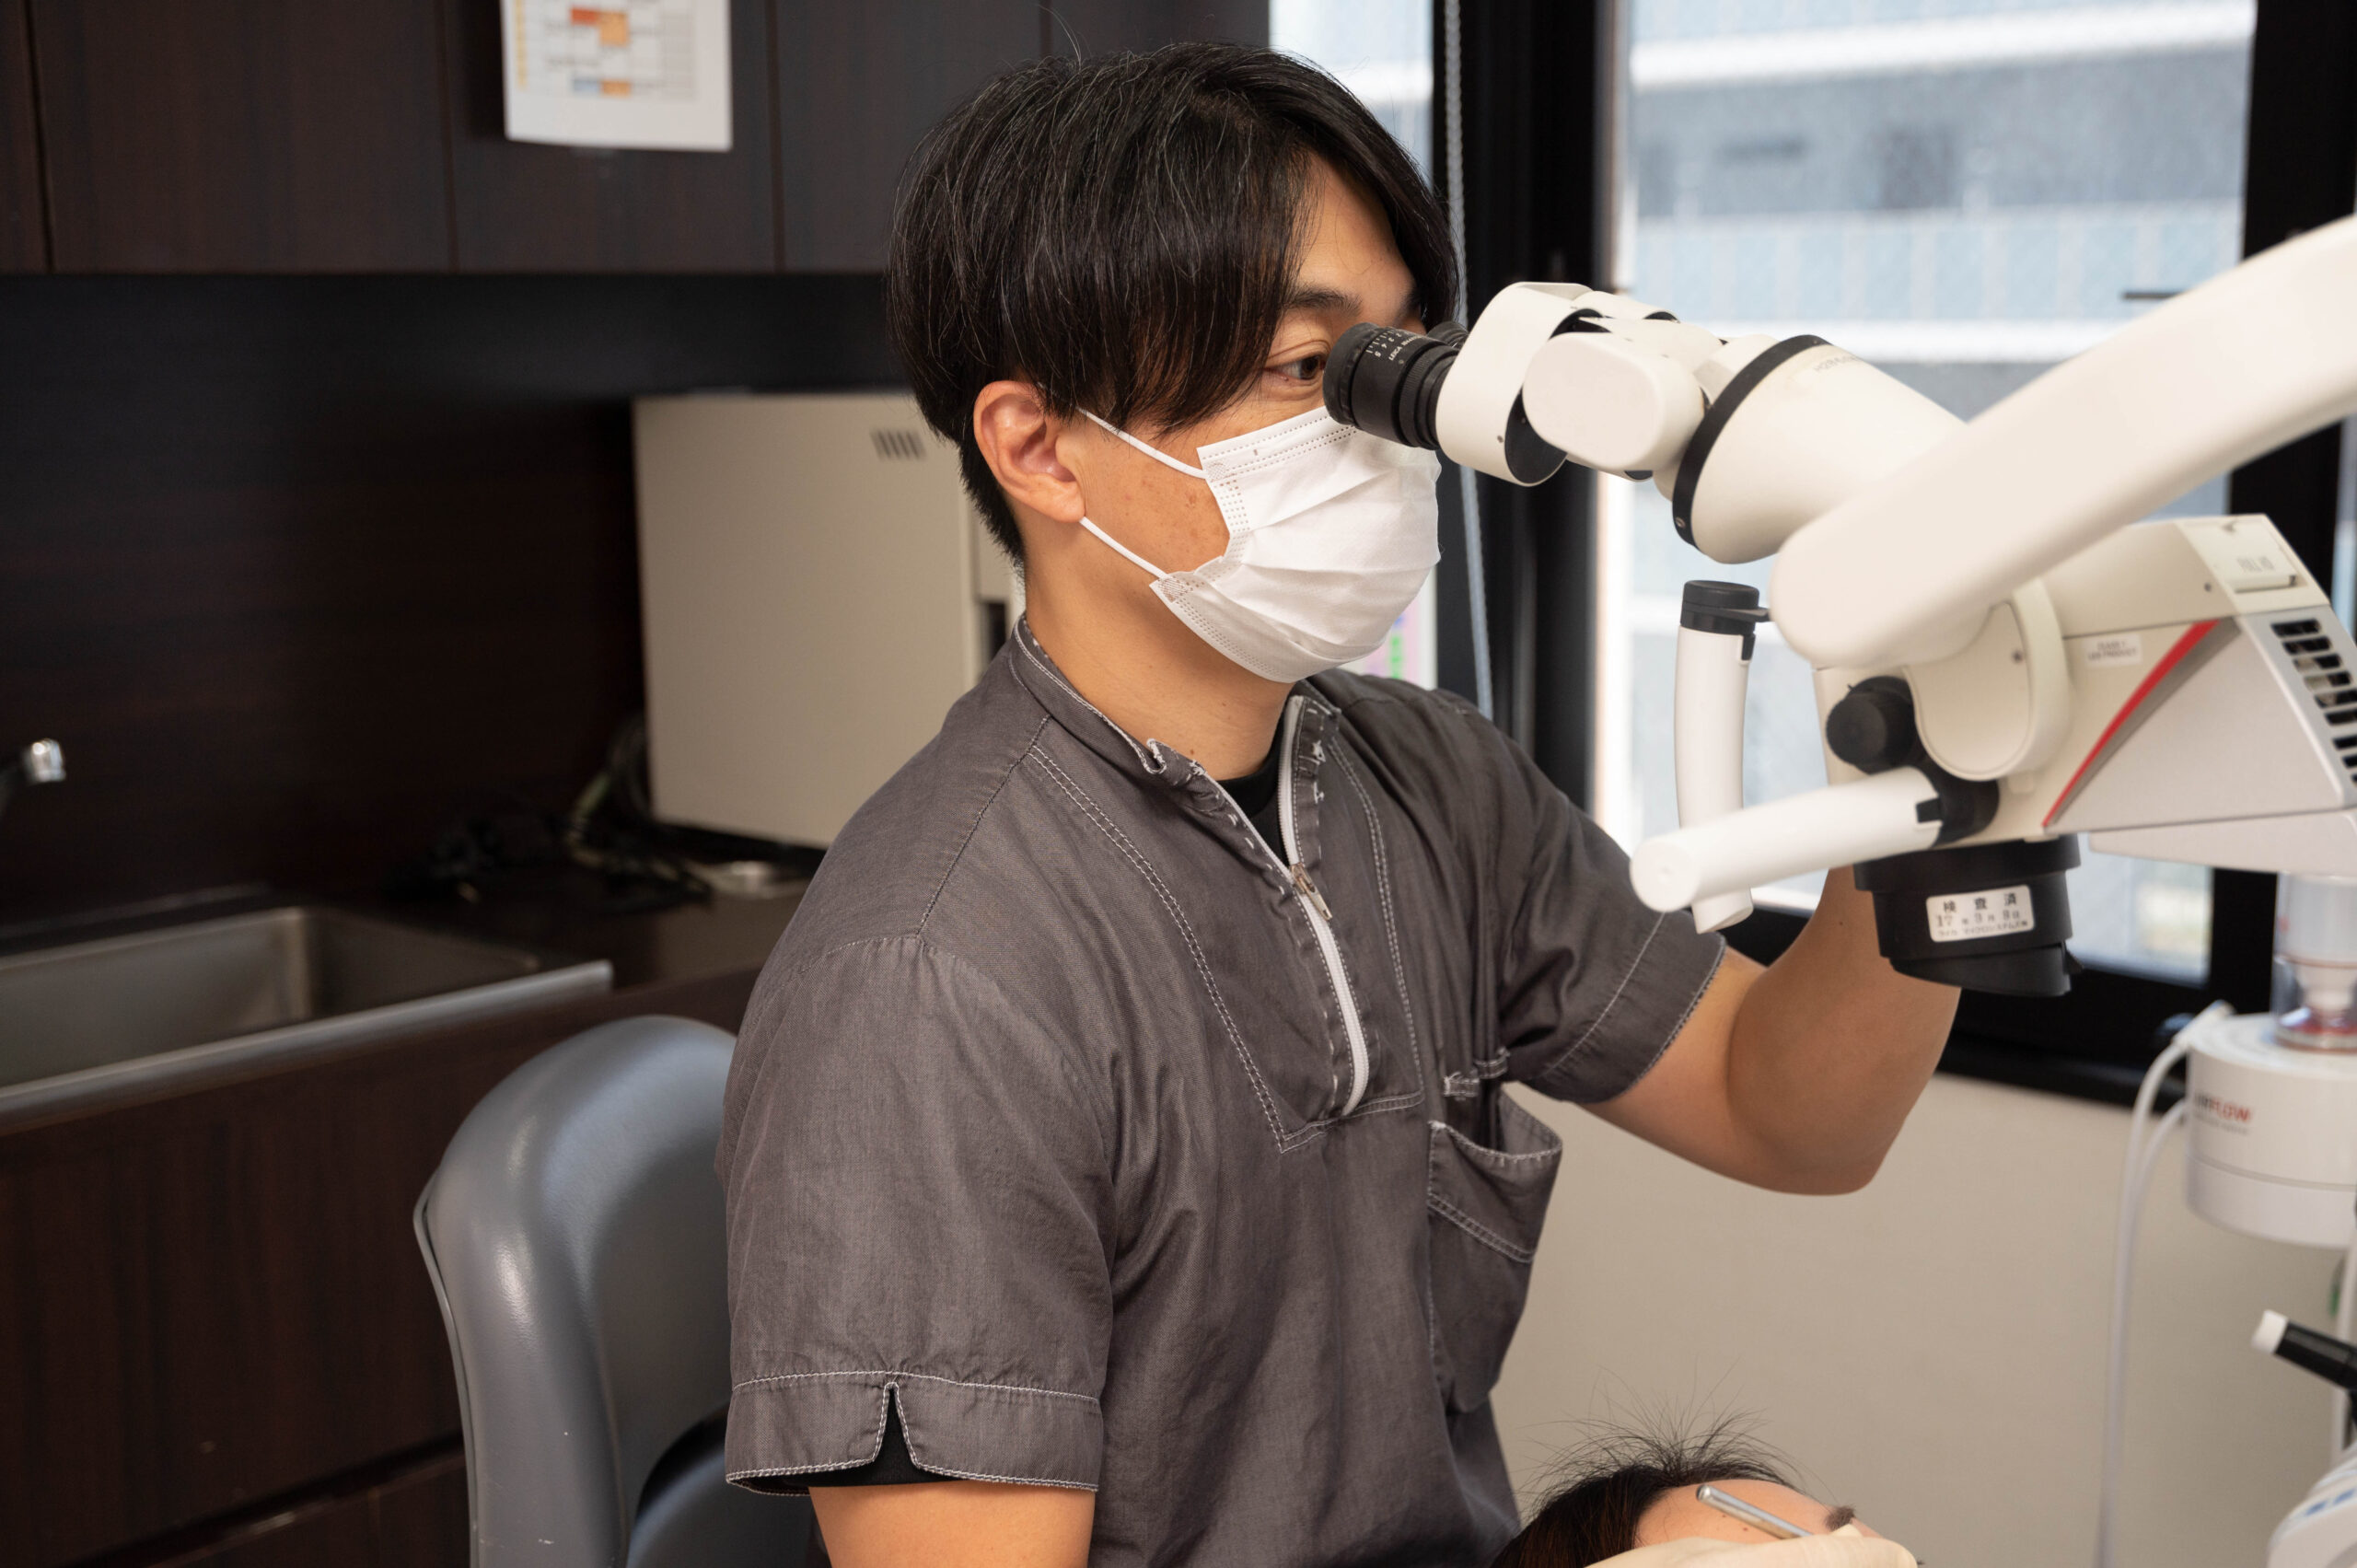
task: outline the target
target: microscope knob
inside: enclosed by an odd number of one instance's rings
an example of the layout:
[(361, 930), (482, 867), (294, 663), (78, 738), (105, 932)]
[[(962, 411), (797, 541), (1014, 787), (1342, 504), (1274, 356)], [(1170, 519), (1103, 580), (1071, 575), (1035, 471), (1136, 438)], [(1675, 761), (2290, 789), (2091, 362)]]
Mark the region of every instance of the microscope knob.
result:
[(1876, 676), (1856, 684), (1836, 703), (1825, 720), (1827, 744), (1837, 758), (1868, 774), (1883, 772), (1910, 763), (1921, 753), (1911, 691), (1905, 681), (1896, 676)]

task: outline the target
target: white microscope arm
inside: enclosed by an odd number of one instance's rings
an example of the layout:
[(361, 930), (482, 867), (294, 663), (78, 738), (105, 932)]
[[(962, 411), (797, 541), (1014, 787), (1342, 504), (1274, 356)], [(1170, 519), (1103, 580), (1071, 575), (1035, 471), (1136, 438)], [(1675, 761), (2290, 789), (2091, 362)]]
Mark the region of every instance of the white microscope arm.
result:
[(2357, 410), (2357, 218), (2346, 218), (2276, 247), (2169, 302), (2034, 381), (1894, 473), (1803, 527), (1784, 542), (1773, 568), (1769, 602), (1784, 638), (1818, 667), (1878, 668), (1944, 656), (2010, 592), (2201, 482)]
[[(1460, 462), (1521, 484), (1538, 483), (1564, 459), (1658, 484), (1689, 541), (1725, 563), (1776, 555), (1768, 606), (1786, 642), (1820, 669), (1923, 669), (1982, 645), (1996, 606), (2009, 606), (2033, 672), (2020, 744), (1985, 755), (1943, 749), (1955, 732), (1925, 707), (1925, 749), (1957, 777), (1987, 781), (2038, 764), (2060, 738), (2069, 698), (2041, 575), (2198, 483), (2357, 410), (2357, 217), (2284, 243), (2152, 311), (1968, 424), (1852, 355), (1815, 340), (1720, 339), (1634, 300), (1573, 285), (1513, 285), (1481, 313), (1431, 409), (1429, 439)], [(1910, 768), (1767, 806), (1728, 811), (1739, 798), (1740, 681), (1682, 659), (1679, 698), (1681, 830), (1642, 845), (1631, 868), (1648, 904), (1664, 909), (1717, 896), (1729, 918), (1744, 889), (1796, 872), (1924, 848), (1943, 822), (1924, 776)], [(1710, 742), (1687, 759), (1688, 733)], [(1945, 703), (1941, 687), (1917, 697)]]

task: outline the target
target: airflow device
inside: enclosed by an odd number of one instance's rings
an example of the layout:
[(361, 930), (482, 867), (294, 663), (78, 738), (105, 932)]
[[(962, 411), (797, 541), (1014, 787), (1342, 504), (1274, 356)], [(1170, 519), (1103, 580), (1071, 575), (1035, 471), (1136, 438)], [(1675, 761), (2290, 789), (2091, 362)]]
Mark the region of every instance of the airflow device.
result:
[(913, 460), (923, 459), (925, 454), (924, 438), (920, 433), (904, 429), (879, 428), (871, 431), (871, 438), (878, 457), (889, 460)]

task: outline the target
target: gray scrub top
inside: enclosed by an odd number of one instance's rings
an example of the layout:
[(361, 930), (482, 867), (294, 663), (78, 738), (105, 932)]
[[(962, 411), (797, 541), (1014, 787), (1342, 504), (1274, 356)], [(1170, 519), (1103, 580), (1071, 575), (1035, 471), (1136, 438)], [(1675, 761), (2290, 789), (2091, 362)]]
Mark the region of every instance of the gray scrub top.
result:
[(1502, 1092), (1507, 1079), (1578, 1102), (1608, 1099), (1638, 1080), (1673, 1038), (1716, 969), (1723, 946), (1634, 899), (1621, 852), (1497, 730), (1455, 697), (1336, 672), (1297, 686), (1284, 726), (1296, 879), (1200, 766), (1153, 740), (1134, 742), (1079, 696), (1023, 626), (933, 741), (865, 805), (839, 838), (753, 993), (730, 1075), (718, 1165), (727, 1201), (733, 1381), (726, 1470), (741, 1485), (790, 1493), (875, 1458), (894, 1400), (912, 1458), (935, 1473), (1095, 1490), (1092, 1564), (1484, 1563), (1517, 1525), (1488, 1399), (1520, 1312), (1561, 1145)]

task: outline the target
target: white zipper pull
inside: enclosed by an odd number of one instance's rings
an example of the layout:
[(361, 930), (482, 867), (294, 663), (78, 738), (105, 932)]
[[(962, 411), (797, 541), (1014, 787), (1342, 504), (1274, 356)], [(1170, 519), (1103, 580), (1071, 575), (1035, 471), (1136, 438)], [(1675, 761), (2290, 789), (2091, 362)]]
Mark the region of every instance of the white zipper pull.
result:
[(1291, 877), (1295, 888), (1321, 918), (1330, 924), (1332, 918), (1330, 910), (1314, 885), (1305, 866), (1297, 863), (1290, 867)]

